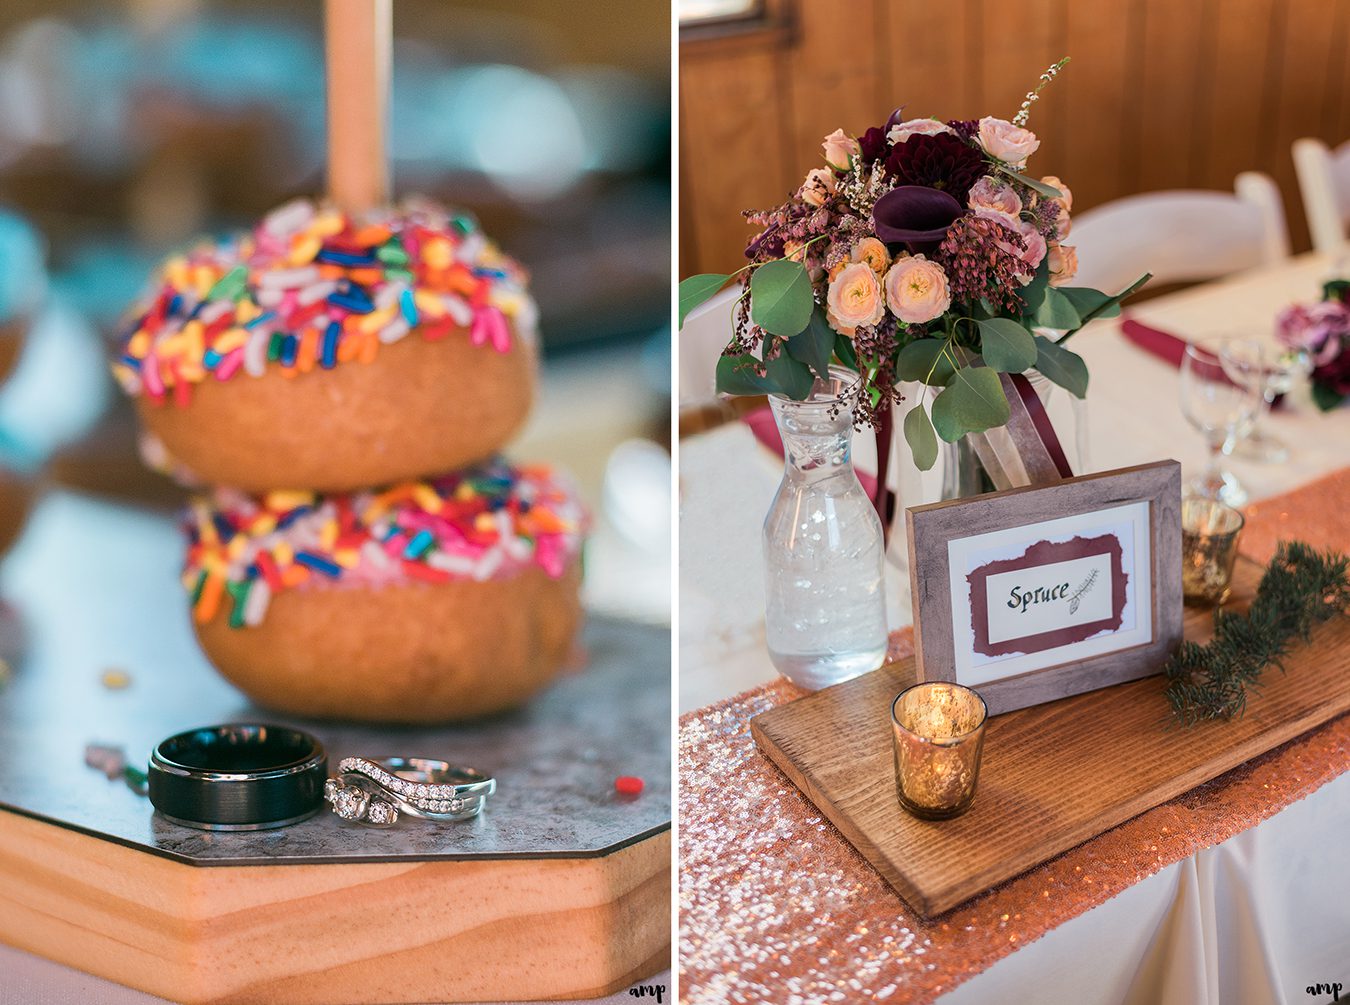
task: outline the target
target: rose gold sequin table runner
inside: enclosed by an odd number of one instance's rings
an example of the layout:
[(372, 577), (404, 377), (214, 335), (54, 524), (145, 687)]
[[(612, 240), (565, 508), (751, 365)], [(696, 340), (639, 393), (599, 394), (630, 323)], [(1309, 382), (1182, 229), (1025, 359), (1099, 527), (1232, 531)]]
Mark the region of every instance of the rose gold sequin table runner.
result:
[[(681, 717), (679, 763), (681, 1000), (696, 1005), (717, 1002), (840, 1002), (868, 999), (910, 1003), (930, 1002), (1014, 951), (1171, 864), (1254, 826), (1342, 773), (1350, 761), (1350, 716), (1341, 717), (1059, 856), (940, 916), (925, 921), (912, 911), (784, 775), (756, 748), (749, 732), (749, 718), (804, 694), (786, 681), (778, 681)], [(1249, 508), (1243, 550), (1258, 560), (1268, 560), (1278, 539), (1292, 536), (1321, 547), (1345, 547), (1350, 540), (1350, 468)], [(892, 636), (892, 659), (912, 653), (909, 630)]]

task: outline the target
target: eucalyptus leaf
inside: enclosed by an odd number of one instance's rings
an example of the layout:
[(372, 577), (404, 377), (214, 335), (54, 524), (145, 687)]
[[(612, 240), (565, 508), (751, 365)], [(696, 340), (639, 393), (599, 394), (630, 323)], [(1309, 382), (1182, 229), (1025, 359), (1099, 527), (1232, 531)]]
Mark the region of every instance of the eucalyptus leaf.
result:
[(801, 401), (809, 396), (815, 383), (815, 379), (808, 365), (792, 357), (789, 353), (784, 351), (768, 361), (765, 365), (769, 380), (775, 384), (780, 392), (795, 400)]
[(948, 342), (942, 338), (920, 338), (903, 347), (898, 354), (897, 375), (901, 381), (919, 381), (932, 386), (946, 386), (955, 369), (950, 353), (945, 351)]
[(770, 333), (783, 337), (792, 337), (805, 329), (811, 318), (814, 307), (812, 286), (805, 268), (801, 263), (788, 260), (776, 260), (763, 265), (754, 272), (751, 279), (751, 316), (754, 323)]
[(923, 471), (930, 470), (936, 462), (938, 451), (938, 442), (934, 428), (924, 409), (922, 401), (918, 401), (907, 414), (903, 422), (903, 431), (916, 467)]
[(855, 348), (851, 339), (843, 334), (837, 334), (834, 349), (835, 354), (844, 365), (855, 372), (859, 370), (858, 362)]
[[(1121, 303), (1147, 283), (1152, 277), (1151, 273), (1146, 273), (1119, 293), (1107, 297), (1106, 301), (1099, 306), (1088, 310), (1080, 310), (1080, 328), (1096, 318), (1113, 316), (1119, 313), (1119, 307)], [(1062, 343), (1079, 329), (1075, 328), (1063, 335), (1058, 341)]]
[(836, 333), (827, 321), (823, 310), (818, 307), (812, 313), (809, 323), (802, 331), (787, 340), (787, 351), (795, 359), (809, 365), (822, 380), (828, 381), (830, 362), (835, 349)]
[(736, 356), (719, 356), (716, 368), (716, 388), (718, 392), (734, 395), (761, 395), (775, 392), (779, 390), (775, 383), (757, 372), (759, 360), (749, 353)]
[(981, 336), (981, 348), (980, 353), (988, 367), (1000, 372), (1019, 373), (1033, 366), (1038, 355), (1031, 333), (1018, 322), (1003, 317), (977, 321)]
[(1043, 336), (1037, 335), (1035, 339), (1038, 351), (1036, 369), (1050, 380), (1066, 389), (1079, 398), (1084, 398), (1087, 392), (1089, 377), (1087, 366), (1079, 355)]
[(1071, 299), (1055, 287), (1047, 287), (1044, 292), (1043, 299), (1035, 315), (1035, 322), (1042, 327), (1064, 331), (1076, 330), (1082, 324), (1079, 313)]
[(1063, 287), (1058, 289), (1060, 295), (1069, 300), (1081, 317), (1088, 315), (1095, 317), (1114, 317), (1120, 313), (1119, 306), (1110, 295), (1095, 289), (1084, 287)]
[(1042, 259), (1031, 281), (1021, 289), (1020, 296), (1025, 306), (1025, 313), (1033, 316), (1044, 300), (1049, 278), (1049, 258), (1047, 254)]
[(694, 309), (707, 301), (726, 284), (731, 276), (722, 274), (700, 274), (682, 280), (679, 285), (679, 327), (682, 328), (689, 313)]
[(1045, 198), (1060, 198), (1063, 194), (1054, 187), (1015, 171), (1003, 165), (1002, 170), (1005, 175), (1020, 182)]
[(980, 432), (1005, 424), (1010, 416), (1009, 405), (997, 372), (988, 367), (963, 367), (956, 372), (947, 387), (939, 393), (932, 405), (932, 422), (938, 435), (947, 442), (955, 442), (968, 433)]

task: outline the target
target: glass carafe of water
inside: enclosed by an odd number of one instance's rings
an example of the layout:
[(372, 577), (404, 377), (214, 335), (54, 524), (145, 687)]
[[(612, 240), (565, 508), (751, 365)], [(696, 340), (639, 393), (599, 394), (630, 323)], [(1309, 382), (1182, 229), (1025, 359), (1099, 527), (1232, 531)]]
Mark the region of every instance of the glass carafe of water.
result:
[(778, 671), (798, 686), (817, 689), (849, 679), (881, 666), (887, 647), (883, 576), (884, 549), (881, 523), (851, 464), (852, 413), (859, 390), (859, 375), (843, 367), (831, 367), (829, 381), (818, 380), (804, 402), (773, 394), (769, 400), (784, 444), (785, 472), (764, 524), (763, 543), (766, 577), (766, 634), (771, 659)]

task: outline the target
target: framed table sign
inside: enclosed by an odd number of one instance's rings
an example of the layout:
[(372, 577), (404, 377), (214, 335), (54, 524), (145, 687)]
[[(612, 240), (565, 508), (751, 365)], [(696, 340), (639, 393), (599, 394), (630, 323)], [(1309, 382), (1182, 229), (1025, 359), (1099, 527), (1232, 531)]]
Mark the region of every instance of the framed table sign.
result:
[(1181, 639), (1182, 607), (1180, 502), (1180, 464), (1170, 460), (1069, 479), (1049, 485), (1016, 489), (907, 509), (906, 515), (919, 680), (952, 680), (979, 690), (993, 715), (1156, 673)]

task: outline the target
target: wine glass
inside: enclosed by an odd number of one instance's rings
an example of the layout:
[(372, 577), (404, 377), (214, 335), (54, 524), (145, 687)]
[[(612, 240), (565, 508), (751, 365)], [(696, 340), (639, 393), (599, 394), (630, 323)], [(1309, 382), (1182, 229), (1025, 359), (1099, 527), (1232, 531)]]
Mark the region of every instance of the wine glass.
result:
[(1192, 495), (1219, 500), (1233, 507), (1239, 507), (1247, 501), (1247, 493), (1238, 480), (1225, 466), (1224, 458), (1250, 430), (1263, 402), (1264, 366), (1259, 352), (1256, 359), (1233, 357), (1233, 377), (1228, 374), (1218, 351), (1204, 345), (1187, 345), (1181, 368), (1181, 407), (1186, 420), (1205, 437), (1210, 454), (1205, 469), (1189, 486)]
[(1240, 440), (1233, 452), (1236, 457), (1279, 465), (1289, 459), (1289, 447), (1274, 434), (1260, 428), (1278, 396), (1289, 393), (1312, 372), (1312, 359), (1308, 352), (1255, 339), (1238, 338), (1225, 341), (1220, 347), (1220, 360), (1226, 375), (1232, 380), (1240, 380), (1241, 367), (1245, 363), (1258, 367), (1262, 375), (1262, 402), (1249, 434)]

